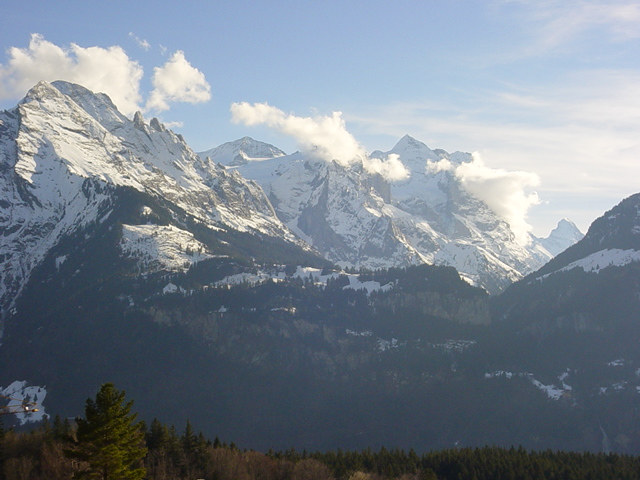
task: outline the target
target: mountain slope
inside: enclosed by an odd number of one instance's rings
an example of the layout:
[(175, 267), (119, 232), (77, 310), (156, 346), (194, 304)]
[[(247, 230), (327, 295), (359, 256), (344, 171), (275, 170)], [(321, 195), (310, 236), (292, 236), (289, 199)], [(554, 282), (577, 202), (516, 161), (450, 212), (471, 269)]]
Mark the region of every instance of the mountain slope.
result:
[(566, 267), (571, 263), (601, 252), (616, 250), (623, 250), (640, 251), (640, 194), (635, 194), (625, 199), (612, 209), (594, 221), (583, 239), (560, 254), (533, 275), (538, 277)]
[(538, 238), (537, 241), (550, 253), (555, 256), (562, 252), (582, 239), (584, 235), (573, 222), (566, 218), (559, 221), (557, 225), (550, 233), (548, 237), (544, 238)]
[[(535, 337), (537, 342), (552, 341), (557, 344), (563, 337), (569, 350), (577, 342), (591, 342), (583, 351), (601, 362), (614, 360), (614, 356), (640, 366), (640, 358), (637, 354), (637, 343), (640, 339), (640, 326), (637, 321), (640, 316), (640, 201), (640, 193), (626, 199), (592, 223), (584, 238), (557, 256), (543, 267), (510, 287), (501, 295), (494, 299), (495, 316), (505, 328), (520, 332), (525, 337)], [(545, 361), (566, 356), (561, 351), (548, 354)]]
[[(102, 222), (110, 215), (114, 190), (128, 188), (162, 199), (188, 215), (195, 222), (212, 231), (233, 231), (277, 239), (300, 248), (306, 248), (278, 219), (260, 187), (221, 166), (200, 158), (189, 148), (181, 137), (168, 130), (154, 118), (148, 125), (138, 112), (132, 121), (119, 113), (106, 95), (93, 93), (80, 86), (62, 82), (41, 82), (33, 88), (14, 110), (0, 112), (0, 230), (2, 234), (0, 245), (0, 267), (4, 273), (0, 287), (0, 303), (4, 315), (18, 295), (33, 269), (62, 238), (79, 229)], [(154, 228), (126, 230), (135, 237), (155, 238), (158, 233)], [(158, 218), (148, 207), (146, 223)], [(192, 244), (192, 248), (205, 249), (201, 244)], [(173, 213), (163, 223), (171, 223)]]
[(264, 158), (275, 148), (256, 143), (253, 147), (247, 138), (221, 146), (220, 151), (240, 151), (244, 149), (262, 152), (260, 161), (237, 161), (230, 155), (218, 157), (250, 179), (260, 184), (270, 199), (279, 218), (295, 233), (323, 254), (326, 258), (343, 266), (377, 268), (425, 263), (453, 266), (471, 283), (496, 294), (512, 282), (545, 263), (552, 255), (535, 240), (528, 248), (518, 244), (508, 224), (497, 216), (486, 204), (467, 192), (452, 172), (429, 169), (429, 163), (445, 159), (455, 164), (471, 161), (471, 155), (458, 152), (450, 154), (441, 150), (434, 150), (406, 135), (390, 152), (372, 152), (372, 157), (383, 159), (392, 154), (397, 155), (411, 173), (406, 180), (390, 183), (381, 176), (367, 172), (359, 162), (346, 167), (336, 162), (326, 162), (301, 153)]
[(219, 146), (197, 154), (202, 158), (209, 157), (213, 162), (220, 163), (231, 166), (236, 166), (243, 165), (252, 161), (258, 161), (287, 155), (283, 151), (272, 145), (263, 142), (257, 141), (249, 137), (244, 137), (236, 141), (225, 143)]

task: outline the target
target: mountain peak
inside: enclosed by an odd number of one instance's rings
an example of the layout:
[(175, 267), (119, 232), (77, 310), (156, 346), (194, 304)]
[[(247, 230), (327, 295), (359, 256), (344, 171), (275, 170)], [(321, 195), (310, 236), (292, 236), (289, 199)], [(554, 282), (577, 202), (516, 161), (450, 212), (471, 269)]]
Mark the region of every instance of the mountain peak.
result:
[(101, 124), (110, 130), (116, 125), (120, 125), (128, 120), (126, 117), (120, 113), (118, 109), (112, 101), (109, 96), (103, 93), (95, 93), (80, 85), (65, 81), (58, 80), (51, 83), (51, 87), (53, 88), (60, 94), (76, 103), (79, 107), (90, 115)]
[(395, 145), (392, 150), (400, 149), (404, 150), (405, 149), (425, 149), (430, 150), (428, 146), (422, 142), (407, 134), (405, 134)]
[(63, 94), (50, 83), (45, 81), (40, 81), (33, 87), (29, 90), (24, 98), (20, 103), (24, 103), (30, 100), (35, 99), (42, 99), (54, 97), (59, 97)]
[(575, 224), (574, 222), (569, 219), (565, 217), (561, 219), (558, 223), (556, 227), (551, 233), (558, 231), (558, 232), (565, 231), (577, 231), (580, 235), (584, 235)]
[[(595, 220), (590, 226), (586, 234), (582, 239), (558, 255), (537, 272), (537, 277), (559, 270), (580, 260), (590, 257), (601, 252), (607, 252), (623, 250), (640, 251), (640, 192), (627, 198)], [(564, 225), (563, 221), (559, 222)]]
[(261, 161), (286, 155), (286, 153), (278, 148), (270, 144), (256, 140), (248, 136), (246, 136), (237, 140), (225, 143), (219, 146), (203, 152), (198, 153), (202, 159), (208, 157), (213, 161), (224, 165), (233, 166), (243, 165), (252, 161)]
[(584, 234), (577, 227), (574, 222), (567, 218), (563, 218), (558, 222), (556, 227), (551, 231), (548, 237), (540, 240), (540, 242), (546, 250), (554, 256), (555, 256), (568, 248), (583, 238)]

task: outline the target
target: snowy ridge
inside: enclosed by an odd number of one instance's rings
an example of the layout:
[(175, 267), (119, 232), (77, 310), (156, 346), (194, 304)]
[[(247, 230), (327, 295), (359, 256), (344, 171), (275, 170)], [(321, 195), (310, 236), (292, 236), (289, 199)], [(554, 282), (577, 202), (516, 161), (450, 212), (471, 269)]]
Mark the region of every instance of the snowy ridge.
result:
[[(297, 153), (254, 162), (236, 164), (237, 171), (260, 184), (271, 201), (278, 216), (293, 233), (313, 246), (327, 258), (340, 266), (373, 269), (424, 263), (454, 266), (468, 282), (494, 293), (546, 263), (553, 255), (535, 240), (527, 247), (520, 245), (506, 222), (502, 220), (483, 202), (469, 194), (451, 172), (429, 168), (430, 162), (442, 160), (457, 164), (472, 161), (471, 154), (459, 152), (450, 154), (442, 150), (434, 150), (406, 135), (390, 152), (372, 152), (371, 157), (384, 158), (396, 154), (411, 173), (407, 179), (391, 184), (379, 176), (370, 174), (358, 163), (346, 167), (335, 162), (329, 163)], [(247, 140), (241, 139), (231, 144), (239, 144)]]
[(251, 137), (244, 137), (235, 141), (225, 143), (219, 146), (197, 154), (203, 159), (210, 158), (211, 161), (230, 166), (236, 166), (243, 165), (249, 162), (261, 161), (286, 155), (283, 151), (272, 145), (252, 139)]
[(617, 249), (605, 249), (591, 254), (584, 258), (573, 262), (566, 266), (554, 272), (540, 276), (538, 279), (542, 279), (547, 277), (556, 273), (568, 271), (576, 268), (580, 268), (587, 273), (599, 273), (601, 270), (612, 267), (621, 267), (634, 262), (640, 262), (640, 251), (629, 249), (625, 250)]
[[(0, 287), (0, 304), (6, 314), (34, 268), (61, 237), (107, 217), (114, 187), (130, 187), (172, 202), (212, 229), (227, 228), (277, 237), (303, 245), (277, 218), (261, 187), (244, 179), (238, 174), (210, 161), (202, 160), (189, 148), (181, 137), (168, 130), (154, 118), (148, 125), (138, 112), (132, 121), (119, 113), (106, 95), (94, 94), (81, 86), (63, 82), (41, 83), (32, 88), (15, 109), (0, 113), (0, 230), (3, 235), (0, 244), (0, 259), (3, 275)], [(154, 234), (151, 230), (139, 229), (138, 234)]]

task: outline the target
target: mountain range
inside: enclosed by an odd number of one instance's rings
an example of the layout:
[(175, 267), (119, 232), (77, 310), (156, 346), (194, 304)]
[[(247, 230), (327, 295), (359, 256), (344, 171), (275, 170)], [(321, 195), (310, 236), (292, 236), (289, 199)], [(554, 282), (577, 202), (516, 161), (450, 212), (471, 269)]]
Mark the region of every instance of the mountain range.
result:
[(371, 157), (383, 159), (396, 154), (408, 170), (408, 179), (390, 183), (378, 174), (370, 173), (360, 164), (346, 166), (336, 162), (328, 162), (297, 152), (289, 156), (273, 146), (246, 137), (200, 153), (201, 158), (225, 165), (260, 184), (269, 198), (279, 219), (300, 238), (305, 240), (329, 260), (344, 267), (374, 269), (425, 263), (453, 266), (470, 283), (484, 288), (491, 293), (497, 293), (511, 283), (540, 267), (558, 253), (582, 238), (582, 234), (571, 221), (563, 219), (547, 239), (538, 239), (530, 234), (525, 246), (518, 242), (508, 224), (483, 202), (465, 189), (461, 180), (450, 170), (439, 170), (433, 166), (442, 159), (458, 166), (472, 161), (471, 154), (457, 152), (450, 154), (442, 150), (433, 150), (407, 134), (388, 152), (372, 152)]
[[(152, 221), (157, 214), (146, 204), (141, 212), (147, 219), (143, 225), (123, 225), (122, 253), (132, 253), (142, 249), (155, 255), (150, 261), (159, 268), (180, 269), (199, 258), (207, 258), (215, 254), (195, 237), (194, 230), (185, 230), (186, 217), (211, 232), (231, 231), (250, 234), (259, 238), (267, 236), (308, 251), (307, 247), (282, 224), (259, 186), (240, 177), (238, 173), (211, 162), (203, 161), (187, 146), (182, 137), (168, 130), (154, 118), (148, 125), (138, 112), (132, 121), (121, 115), (107, 96), (94, 94), (80, 86), (64, 82), (41, 82), (33, 88), (15, 109), (0, 113), (0, 156), (2, 164), (0, 226), (3, 236), (0, 253), (3, 276), (0, 286), (0, 303), (5, 311), (10, 308), (33, 270), (64, 236), (93, 224), (103, 222), (113, 211), (116, 190), (129, 189), (169, 205), (172, 212), (168, 226)], [(174, 253), (178, 246), (199, 252), (197, 257)]]
[(469, 154), (437, 151), (406, 135), (390, 152), (372, 152), (372, 159), (398, 155), (410, 173), (407, 179), (390, 183), (357, 163), (347, 166), (298, 152), (291, 155), (247, 137), (199, 154), (154, 118), (148, 124), (139, 113), (131, 120), (121, 115), (107, 97), (63, 81), (36, 85), (15, 108), (0, 113), (0, 251), (3, 336), (0, 355), (0, 392), (41, 404), (40, 414), (17, 419), (20, 423), (40, 419), (44, 413), (68, 416), (105, 381), (112, 381), (143, 405), (147, 415), (178, 425), (189, 420), (210, 437), (218, 436), (247, 447), (325, 449), (388, 446), (424, 450), (459, 445), (522, 445), (527, 447), (640, 453), (637, 402), (640, 390), (639, 319), (640, 265), (640, 194), (630, 196), (594, 222), (584, 237), (566, 219), (547, 238), (518, 243), (508, 224), (464, 187), (450, 170), (431, 168), (434, 162), (471, 162)]

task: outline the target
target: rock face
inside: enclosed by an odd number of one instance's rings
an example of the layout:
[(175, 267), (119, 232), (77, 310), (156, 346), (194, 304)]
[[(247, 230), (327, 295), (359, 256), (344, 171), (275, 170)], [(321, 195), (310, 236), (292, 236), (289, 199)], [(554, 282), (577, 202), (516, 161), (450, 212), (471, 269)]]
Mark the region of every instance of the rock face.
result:
[(568, 219), (564, 218), (558, 222), (557, 226), (550, 233), (548, 237), (538, 239), (538, 242), (550, 253), (555, 256), (562, 252), (583, 238), (584, 234), (580, 231), (574, 223)]
[[(130, 120), (121, 115), (106, 95), (93, 93), (80, 86), (64, 82), (40, 83), (32, 89), (16, 108), (0, 113), (0, 265), (3, 273), (0, 288), (0, 304), (4, 313), (10, 308), (33, 269), (62, 237), (92, 224), (103, 222), (111, 214), (114, 190), (121, 188), (132, 189), (171, 204), (207, 229), (235, 231), (280, 239), (297, 245), (302, 245), (279, 220), (259, 185), (245, 180), (237, 172), (198, 157), (185, 143), (182, 137), (168, 130), (155, 118), (147, 125), (139, 112)], [(147, 221), (155, 219), (150, 209)], [(153, 228), (145, 232), (154, 236)], [(176, 230), (185, 228), (176, 224)], [(145, 230), (137, 233), (144, 237)]]
[(483, 202), (469, 193), (451, 171), (434, 168), (433, 163), (444, 160), (456, 165), (472, 161), (471, 155), (459, 152), (450, 154), (442, 150), (431, 150), (423, 143), (405, 135), (390, 152), (372, 152), (371, 158), (386, 158), (391, 154), (398, 155), (410, 174), (406, 180), (390, 183), (379, 175), (370, 173), (359, 163), (346, 166), (336, 162), (329, 163), (300, 153), (289, 155), (272, 154), (275, 148), (256, 143), (252, 147), (246, 137), (208, 152), (254, 151), (261, 161), (252, 161), (245, 154), (241, 163), (231, 154), (219, 154), (217, 158), (259, 183), (267, 194), (279, 218), (298, 236), (308, 242), (328, 259), (343, 266), (374, 269), (423, 263), (453, 266), (471, 283), (496, 293), (549, 260), (553, 255), (534, 237), (528, 246), (518, 244), (509, 226)]

